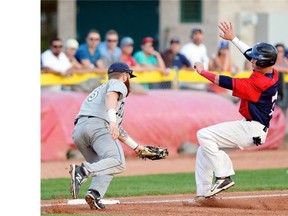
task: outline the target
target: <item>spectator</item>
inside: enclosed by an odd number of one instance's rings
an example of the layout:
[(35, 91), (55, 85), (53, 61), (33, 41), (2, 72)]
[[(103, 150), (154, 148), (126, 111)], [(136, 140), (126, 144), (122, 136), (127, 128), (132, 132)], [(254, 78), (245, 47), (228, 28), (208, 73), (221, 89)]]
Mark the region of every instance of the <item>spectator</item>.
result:
[[(83, 68), (77, 69), (76, 73), (90, 73), (105, 74), (107, 70), (99, 68), (99, 64), (100, 54), (97, 48), (100, 43), (101, 38), (100, 35), (99, 31), (94, 29), (91, 29), (88, 33), (86, 38), (86, 42), (80, 45), (75, 55), (76, 60), (81, 63), (82, 67)], [(86, 80), (85, 81), (75, 85), (71, 86), (71, 90), (79, 92), (90, 92), (101, 84), (100, 81), (101, 78), (90, 78)]]
[(82, 64), (83, 68), (88, 69), (97, 67), (97, 62), (100, 58), (100, 55), (98, 51), (97, 52), (97, 48), (99, 44), (101, 39), (99, 31), (94, 29), (91, 29), (88, 33), (86, 38), (86, 42), (80, 45), (80, 46), (75, 55), (76, 60)]
[(170, 47), (162, 52), (161, 55), (163, 59), (166, 66), (167, 67), (171, 69), (175, 68), (178, 69), (192, 69), (190, 61), (186, 58), (187, 57), (179, 52), (181, 47), (180, 39), (177, 37), (173, 37), (170, 41)]
[[(229, 42), (227, 41), (221, 41), (218, 48), (217, 55), (210, 60), (208, 69), (211, 71), (218, 72), (230, 72), (232, 76), (237, 74), (239, 70), (237, 66), (232, 62), (230, 52), (229, 46)], [(207, 89), (208, 87), (208, 91), (224, 95), (225, 96), (232, 97), (232, 91), (213, 84), (209, 83)]]
[[(162, 58), (160, 53), (154, 49), (154, 39), (151, 37), (145, 37), (142, 41), (141, 46), (141, 50), (137, 51), (134, 55), (135, 60), (139, 63), (138, 64), (142, 66), (145, 70), (150, 71), (159, 71), (163, 73), (165, 76), (167, 73), (165, 64)], [(156, 84), (150, 83), (145, 83), (144, 86), (145, 88), (150, 89), (161, 88), (160, 83), (154, 83)]]
[[(63, 47), (61, 38), (56, 37), (52, 39), (50, 43), (50, 48), (45, 51), (41, 54), (41, 73), (53, 73), (59, 75), (67, 76), (71, 76), (72, 74), (72, 65), (69, 60), (65, 53), (62, 51)], [(52, 85), (50, 86), (43, 86), (41, 87), (41, 91), (61, 91), (63, 86), (59, 85)]]
[(79, 46), (79, 44), (77, 40), (73, 39), (68, 39), (65, 43), (64, 51), (66, 55), (71, 63), (73, 68), (76, 69), (82, 69), (82, 66), (80, 62), (79, 63), (75, 57), (76, 51), (78, 50)]
[(185, 55), (192, 65), (197, 61), (202, 62), (206, 70), (208, 69), (209, 59), (209, 58), (207, 54), (207, 49), (205, 45), (203, 44), (204, 36), (203, 30), (199, 28), (193, 28), (191, 34), (191, 42), (188, 43), (184, 45), (180, 51), (183, 55)]
[[(204, 64), (204, 69), (207, 70), (209, 62), (209, 58), (207, 54), (207, 49), (205, 45), (203, 44), (204, 36), (203, 30), (200, 28), (193, 28), (191, 34), (190, 39), (191, 37), (191, 41), (183, 46), (180, 51), (183, 55), (185, 55), (192, 65), (196, 62), (200, 62)], [(188, 83), (184, 83), (182, 84), (181, 84), (180, 88), (189, 89), (202, 90), (206, 90), (207, 86), (205, 83), (200, 83), (194, 84)]]
[(125, 63), (134, 71), (138, 72), (145, 71), (145, 69), (139, 65), (133, 56), (134, 44), (134, 40), (130, 37), (123, 37), (120, 42), (120, 46), (122, 54), (121, 57), (121, 61)]
[(105, 41), (100, 44), (99, 47), (100, 61), (98, 62), (98, 66), (101, 68), (105, 68), (107, 69), (112, 63), (121, 61), (121, 50), (118, 46), (119, 37), (117, 31), (116, 31), (112, 29), (106, 32)]
[[(145, 68), (141, 67), (136, 61), (132, 55), (134, 48), (134, 40), (130, 37), (123, 37), (120, 42), (120, 46), (122, 53), (121, 57), (121, 61), (127, 64), (133, 71), (137, 72), (141, 72), (145, 71)], [(131, 93), (140, 94), (145, 94), (147, 93), (143, 86), (140, 84), (136, 82), (132, 82), (130, 83)]]
[(218, 48), (217, 55), (209, 61), (209, 65), (208, 69), (211, 71), (224, 72), (231, 72), (232, 75), (235, 75), (239, 70), (237, 66), (232, 62), (230, 52), (229, 46), (229, 42), (225, 41), (221, 41)]
[[(173, 37), (170, 41), (170, 45), (168, 49), (164, 50), (161, 54), (162, 57), (166, 66), (166, 70), (174, 69), (176, 70), (181, 69), (192, 70), (192, 67), (190, 62), (183, 54), (179, 53), (181, 47), (180, 40), (178, 37)], [(173, 83), (171, 82), (166, 82), (166, 88), (171, 88)], [(174, 87), (178, 88), (175, 86), (174, 86)]]
[(274, 67), (279, 73), (279, 78), (280, 82), (278, 92), (278, 97), (277, 104), (283, 111), (286, 117), (287, 113), (288, 101), (288, 83), (285, 83), (284, 77), (288, 72), (288, 59), (285, 55), (285, 45), (281, 43), (279, 43), (275, 45), (275, 46), (278, 52), (277, 59), (275, 64)]

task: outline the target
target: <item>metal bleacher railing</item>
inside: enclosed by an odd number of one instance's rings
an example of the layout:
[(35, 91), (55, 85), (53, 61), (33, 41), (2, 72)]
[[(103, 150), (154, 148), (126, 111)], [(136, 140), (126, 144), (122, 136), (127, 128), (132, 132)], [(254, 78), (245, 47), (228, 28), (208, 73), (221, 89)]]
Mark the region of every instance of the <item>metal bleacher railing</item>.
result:
[[(131, 79), (131, 82), (146, 83), (168, 82), (170, 81), (174, 83), (174, 89), (178, 82), (199, 83), (205, 83), (209, 82), (209, 81), (194, 71), (180, 70), (171, 70), (169, 75), (164, 75), (160, 72), (156, 71), (144, 72), (133, 72), (138, 77)], [(75, 74), (70, 77), (58, 75), (50, 73), (41, 73), (41, 86), (58, 85), (71, 85), (80, 83), (90, 78), (103, 78), (103, 82), (107, 80), (107, 75), (102, 75), (95, 73), (87, 73)], [(252, 73), (249, 71), (243, 71), (232, 77), (248, 77)], [(220, 74), (232, 76), (230, 72), (221, 72)], [(287, 79), (285, 76), (285, 82)]]

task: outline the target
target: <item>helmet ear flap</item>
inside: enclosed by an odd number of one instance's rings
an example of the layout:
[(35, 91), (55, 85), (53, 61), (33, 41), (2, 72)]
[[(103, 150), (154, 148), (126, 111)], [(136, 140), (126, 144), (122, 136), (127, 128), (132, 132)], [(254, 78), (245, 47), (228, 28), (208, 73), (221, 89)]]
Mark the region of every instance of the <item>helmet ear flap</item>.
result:
[(257, 66), (261, 68), (267, 67), (264, 61), (258, 60), (257, 59), (256, 66)]
[(257, 66), (261, 68), (263, 68), (268, 67), (274, 64), (276, 62), (272, 61), (270, 61), (264, 60), (266, 61), (262, 60), (257, 60), (256, 65)]

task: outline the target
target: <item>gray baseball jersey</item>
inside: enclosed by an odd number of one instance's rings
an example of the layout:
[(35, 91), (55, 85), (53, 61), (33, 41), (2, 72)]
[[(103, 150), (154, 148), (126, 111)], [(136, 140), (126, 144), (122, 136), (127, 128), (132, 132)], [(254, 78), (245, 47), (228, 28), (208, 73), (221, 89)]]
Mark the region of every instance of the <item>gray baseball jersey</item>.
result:
[(117, 103), (116, 114), (117, 119), (116, 120), (119, 125), (122, 123), (122, 119), (124, 114), (124, 108), (125, 100), (127, 93), (127, 88), (125, 84), (119, 80), (115, 79), (112, 79), (93, 90), (86, 98), (83, 103), (77, 116), (77, 118), (81, 117), (82, 116), (94, 116), (105, 120), (109, 122), (107, 111), (105, 104), (105, 98), (107, 93), (113, 91), (118, 92), (120, 93), (120, 97)]

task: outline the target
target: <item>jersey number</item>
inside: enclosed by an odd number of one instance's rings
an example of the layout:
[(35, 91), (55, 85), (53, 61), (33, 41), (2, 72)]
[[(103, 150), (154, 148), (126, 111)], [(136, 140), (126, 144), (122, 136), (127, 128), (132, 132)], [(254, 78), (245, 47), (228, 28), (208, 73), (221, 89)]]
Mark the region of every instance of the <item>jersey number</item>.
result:
[(278, 95), (278, 90), (273, 97), (272, 95), (271, 103), (272, 102), (273, 103), (272, 106), (271, 110), (269, 114), (269, 116), (272, 116), (274, 112), (274, 107), (275, 109), (276, 102)]

